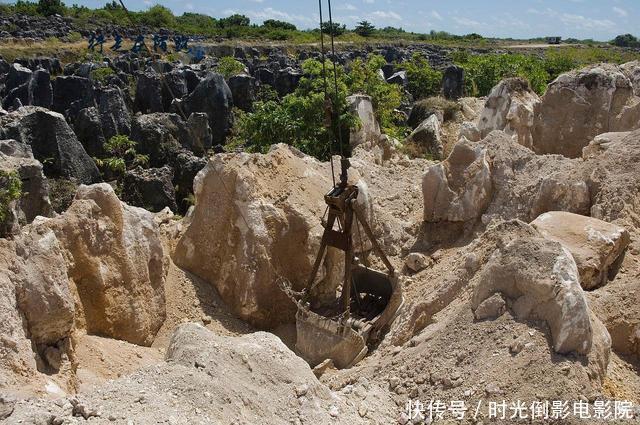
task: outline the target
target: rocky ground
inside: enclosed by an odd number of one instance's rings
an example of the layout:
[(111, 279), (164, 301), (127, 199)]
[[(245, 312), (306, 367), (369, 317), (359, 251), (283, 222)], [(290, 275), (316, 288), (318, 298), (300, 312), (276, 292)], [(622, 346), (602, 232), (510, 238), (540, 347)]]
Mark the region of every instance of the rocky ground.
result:
[[(10, 64), (0, 60), (3, 108), (0, 112), (0, 171), (17, 173), (25, 189), (19, 199), (9, 201), (0, 250), (0, 419), (8, 423), (247, 423), (429, 423), (418, 411), (407, 412), (406, 402), (447, 403), (441, 423), (543, 423), (542, 418), (510, 419), (512, 403), (566, 402), (579, 405), (595, 424), (605, 406), (617, 406), (618, 424), (640, 421), (640, 107), (640, 64), (600, 65), (562, 75), (539, 97), (523, 80), (509, 78), (494, 88), (487, 99), (455, 99), (452, 114), (437, 106), (424, 107), (410, 137), (401, 143), (381, 133), (368, 96), (354, 95), (348, 101), (363, 125), (351, 134), (351, 181), (360, 187), (356, 207), (368, 220), (399, 276), (405, 301), (389, 330), (361, 362), (349, 369), (311, 368), (296, 352), (295, 307), (277, 285), (284, 279), (300, 290), (309, 276), (321, 238), (325, 194), (331, 186), (330, 165), (278, 144), (268, 154), (210, 153), (223, 143), (233, 124), (233, 108), (251, 104), (257, 84), (271, 84), (281, 95), (294, 89), (300, 76), (299, 61), (274, 49), (266, 58), (246, 48), (247, 73), (228, 80), (213, 72), (215, 58), (196, 65), (146, 61), (124, 56), (106, 66), (116, 71), (102, 79), (94, 77), (103, 64), (63, 64), (48, 58)], [(151, 166), (128, 170), (121, 192), (103, 181), (95, 160), (108, 138), (127, 133)], [(312, 294), (320, 300), (336, 296), (343, 267), (338, 251), (327, 253)], [(383, 265), (355, 228), (357, 256), (382, 270)], [(489, 403), (507, 401), (507, 418), (490, 418)], [(405, 145), (414, 144), (433, 159), (409, 158)], [(463, 421), (454, 421), (452, 401), (469, 409)], [(572, 411), (557, 423), (586, 423)]]

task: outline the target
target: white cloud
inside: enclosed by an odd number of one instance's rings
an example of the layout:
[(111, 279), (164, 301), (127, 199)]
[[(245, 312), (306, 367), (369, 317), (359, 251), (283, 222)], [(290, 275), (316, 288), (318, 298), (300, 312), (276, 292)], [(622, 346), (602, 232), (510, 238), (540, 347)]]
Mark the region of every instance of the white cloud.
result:
[(311, 17), (303, 15), (291, 14), (275, 9), (271, 7), (264, 8), (266, 9), (256, 11), (254, 10), (249, 10), (242, 12), (233, 12), (236, 13), (243, 13), (247, 15), (250, 19), (254, 20), (263, 21), (269, 19), (273, 19), (282, 20), (295, 23), (306, 23), (315, 22)]
[(336, 10), (340, 10), (353, 11), (357, 10), (357, 9), (354, 5), (349, 3), (345, 3), (344, 5), (341, 5), (336, 8)]
[(613, 7), (613, 12), (616, 14), (620, 17), (626, 17), (628, 16), (628, 12), (626, 10), (616, 6)]
[(473, 29), (477, 30), (486, 28), (486, 24), (469, 18), (463, 17), (454, 16), (453, 19), (456, 24), (461, 27), (463, 27), (467, 29)]
[(442, 21), (443, 19), (442, 17), (437, 11), (433, 10), (430, 15), (437, 20)]
[(392, 20), (401, 21), (402, 17), (398, 14), (396, 12), (390, 11), (375, 11), (370, 14), (373, 17), (381, 19), (388, 19)]
[(372, 4), (376, 1), (374, 0), (363, 0), (363, 3), (368, 4)]
[(586, 17), (582, 15), (577, 15), (564, 13), (560, 17), (560, 21), (565, 24), (574, 27), (574, 28), (591, 30), (598, 29), (612, 29), (617, 25), (610, 20), (606, 19), (597, 19)]

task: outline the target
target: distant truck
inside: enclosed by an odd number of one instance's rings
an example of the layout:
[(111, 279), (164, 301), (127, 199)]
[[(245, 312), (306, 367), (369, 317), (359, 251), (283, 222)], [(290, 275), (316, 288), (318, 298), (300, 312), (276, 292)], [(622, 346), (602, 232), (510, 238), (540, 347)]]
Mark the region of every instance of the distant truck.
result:
[(562, 39), (562, 37), (556, 36), (549, 36), (551, 37), (546, 37), (547, 43), (557, 45), (561, 43)]

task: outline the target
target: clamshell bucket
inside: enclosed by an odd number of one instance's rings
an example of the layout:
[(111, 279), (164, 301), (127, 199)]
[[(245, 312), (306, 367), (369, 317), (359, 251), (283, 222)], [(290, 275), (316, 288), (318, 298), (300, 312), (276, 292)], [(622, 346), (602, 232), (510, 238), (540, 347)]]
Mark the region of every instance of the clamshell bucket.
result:
[(330, 358), (337, 368), (349, 368), (361, 360), (368, 353), (368, 344), (374, 343), (388, 328), (396, 316), (403, 302), (401, 287), (396, 277), (388, 275), (361, 265), (353, 265), (352, 270), (353, 289), (350, 320), (344, 322), (319, 314), (299, 304), (296, 319), (297, 336), (296, 351), (313, 367)]

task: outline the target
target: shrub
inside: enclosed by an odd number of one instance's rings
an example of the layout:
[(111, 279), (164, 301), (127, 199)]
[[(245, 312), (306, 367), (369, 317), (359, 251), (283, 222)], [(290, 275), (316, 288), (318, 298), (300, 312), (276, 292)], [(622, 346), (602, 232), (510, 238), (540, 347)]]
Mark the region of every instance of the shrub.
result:
[(505, 78), (514, 77), (521, 77), (528, 80), (533, 90), (539, 94), (543, 94), (550, 77), (544, 66), (543, 60), (535, 57), (519, 54), (488, 54), (484, 55), (458, 55), (457, 60), (464, 59), (466, 61), (457, 63), (465, 69), (465, 88), (468, 95), (475, 96), (487, 96), (492, 88)]
[(231, 56), (221, 57), (216, 67), (216, 71), (222, 75), (227, 79), (235, 75), (241, 74), (244, 70), (245, 66), (240, 62)]
[(622, 35), (619, 35), (610, 43), (619, 47), (640, 47), (640, 42), (636, 37), (631, 34), (626, 34)]
[(378, 71), (386, 62), (382, 56), (378, 55), (370, 55), (366, 61), (358, 58), (352, 63), (350, 71), (346, 77), (346, 82), (349, 94), (358, 93), (363, 93), (371, 96), (377, 119), (383, 129), (391, 131), (395, 124), (394, 110), (400, 106), (402, 99), (402, 92), (400, 86), (388, 83), (379, 77)]
[(38, 13), (44, 16), (49, 16), (57, 14), (59, 15), (63, 15), (66, 9), (63, 3), (59, 0), (39, 0), (38, 2), (37, 9)]
[(290, 23), (283, 21), (271, 19), (268, 19), (263, 22), (264, 27), (280, 29), (286, 30), (290, 30), (294, 31), (297, 30), (296, 26)]
[(20, 14), (30, 15), (34, 16), (39, 14), (38, 8), (38, 4), (28, 1), (18, 0), (14, 6), (15, 13)]
[(165, 27), (174, 27), (176, 23), (176, 19), (170, 9), (162, 5), (156, 4), (150, 8), (145, 12), (140, 12), (140, 23), (151, 26), (156, 28)]
[(138, 154), (135, 149), (137, 143), (125, 135), (117, 135), (110, 138), (104, 145), (104, 150), (110, 156), (100, 159), (96, 158), (95, 161), (99, 168), (104, 168), (120, 178), (129, 169), (136, 166), (148, 166), (149, 159), (147, 155)]
[(22, 196), (22, 182), (16, 171), (8, 172), (0, 170), (0, 225), (4, 226), (6, 222), (10, 217), (11, 211), (11, 203)]
[(90, 78), (95, 81), (102, 83), (104, 83), (108, 77), (115, 74), (114, 70), (112, 68), (108, 67), (99, 67), (101, 68), (94, 69), (90, 74)]
[(365, 20), (358, 23), (354, 30), (354, 32), (363, 37), (368, 37), (373, 34), (375, 30), (375, 26), (372, 25), (372, 24)]
[(415, 129), (419, 125), (432, 114), (439, 112), (441, 112), (445, 122), (455, 118), (457, 112), (461, 111), (461, 105), (456, 102), (448, 100), (442, 97), (429, 97), (421, 100), (415, 103), (410, 114), (408, 122), (409, 126)]
[(248, 27), (250, 24), (250, 20), (247, 16), (239, 14), (234, 14), (228, 17), (223, 18), (218, 21), (220, 27), (225, 28), (237, 26), (244, 26)]
[(322, 31), (323, 33), (332, 35), (337, 36), (343, 35), (346, 31), (346, 26), (340, 24), (336, 22), (331, 23), (329, 22), (323, 22), (322, 27)]
[(432, 68), (427, 59), (421, 54), (417, 53), (411, 58), (412, 59), (402, 64), (407, 73), (408, 84), (407, 89), (415, 99), (419, 99), (439, 94), (441, 89), (443, 73)]

